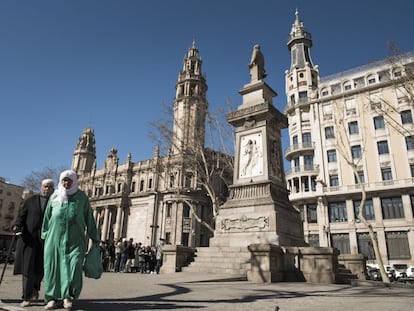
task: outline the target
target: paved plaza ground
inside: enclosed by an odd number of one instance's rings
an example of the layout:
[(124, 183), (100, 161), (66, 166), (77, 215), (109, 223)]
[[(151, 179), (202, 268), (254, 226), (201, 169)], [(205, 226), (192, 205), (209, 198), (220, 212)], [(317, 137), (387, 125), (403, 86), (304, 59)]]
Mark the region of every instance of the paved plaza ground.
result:
[[(396, 286), (384, 287), (379, 283), (360, 286), (342, 285), (324, 285), (304, 283), (279, 283), (265, 284), (226, 278), (218, 275), (212, 275), (184, 272), (178, 273), (153, 275), (133, 273), (104, 273), (101, 279), (97, 280), (84, 278), (84, 286), (80, 298), (74, 301), (72, 310), (105, 311), (162, 310), (234, 310), (287, 311), (316, 310), (321, 311), (326, 310), (333, 311), (337, 310), (368, 311), (414, 311), (414, 286)], [(43, 300), (36, 301), (34, 305), (24, 309), (20, 307), (21, 285), (21, 276), (12, 275), (12, 265), (6, 271), (0, 289), (0, 310), (26, 310), (33, 311), (44, 310)]]

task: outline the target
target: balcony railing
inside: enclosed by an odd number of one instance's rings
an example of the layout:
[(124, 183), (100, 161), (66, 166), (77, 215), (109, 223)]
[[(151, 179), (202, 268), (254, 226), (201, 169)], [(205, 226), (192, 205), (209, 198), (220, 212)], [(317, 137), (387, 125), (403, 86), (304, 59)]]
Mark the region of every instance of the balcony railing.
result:
[(290, 175), (299, 174), (299, 175), (305, 173), (314, 175), (319, 173), (319, 167), (315, 165), (304, 165), (302, 166), (297, 166), (287, 169), (285, 172), (286, 177), (289, 178), (288, 176)]
[(307, 150), (314, 150), (315, 146), (316, 145), (312, 142), (304, 142), (302, 143), (294, 144), (286, 148), (285, 153), (285, 157), (287, 157), (293, 154), (294, 153)]

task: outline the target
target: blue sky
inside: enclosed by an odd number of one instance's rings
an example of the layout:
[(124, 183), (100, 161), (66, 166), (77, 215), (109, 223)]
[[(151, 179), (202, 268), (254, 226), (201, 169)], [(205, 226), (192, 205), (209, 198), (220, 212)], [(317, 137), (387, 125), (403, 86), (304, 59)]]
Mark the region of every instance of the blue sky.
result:
[(274, 100), (275, 106), (283, 112), (285, 105), (284, 71), (290, 67), (290, 55), (286, 45), (297, 7), (301, 18), (313, 37), (312, 59), (324, 76), (385, 58), (391, 54), (387, 43), (391, 40), (403, 51), (414, 51), (413, 24), (414, 1), (408, 0), (380, 1), (272, 0), (163, 0), (140, 1), (124, 0), (39, 0), (35, 1), (0, 0), (0, 140), (1, 144), (0, 175), (13, 184), (20, 184), (31, 171), (40, 171), (47, 167), (70, 167), (74, 149), (84, 127), (92, 127), (95, 132), (97, 152), (97, 165), (100, 169), (111, 147), (117, 148), (121, 164), (130, 152), (133, 162), (152, 157), (154, 143), (149, 137), (150, 128), (148, 123), (161, 117), (164, 103), (173, 103), (178, 73), (181, 69), (183, 57), (194, 40), (202, 58), (209, 88), (207, 95), (211, 111), (229, 102), (236, 106), (242, 103), (238, 90), (250, 80), (247, 66), (254, 44), (260, 44), (265, 58), (266, 82), (279, 94)]

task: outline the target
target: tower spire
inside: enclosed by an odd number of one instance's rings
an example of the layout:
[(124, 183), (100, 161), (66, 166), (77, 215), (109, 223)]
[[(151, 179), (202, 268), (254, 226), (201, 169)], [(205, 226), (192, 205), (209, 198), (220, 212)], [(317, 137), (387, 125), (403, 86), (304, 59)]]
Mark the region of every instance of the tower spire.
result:
[(291, 70), (294, 68), (304, 68), (307, 62), (313, 67), (312, 61), (310, 55), (310, 49), (312, 46), (312, 38), (311, 33), (307, 30), (302, 22), (299, 17), (299, 12), (296, 8), (295, 15), (295, 20), (292, 26), (287, 45), (291, 53)]

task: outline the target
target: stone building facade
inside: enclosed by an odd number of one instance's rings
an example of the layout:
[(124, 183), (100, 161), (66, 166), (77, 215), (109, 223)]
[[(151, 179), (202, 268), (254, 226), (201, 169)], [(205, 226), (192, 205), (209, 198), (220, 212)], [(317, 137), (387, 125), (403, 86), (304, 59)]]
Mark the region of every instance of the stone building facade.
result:
[(414, 52), (404, 54), (325, 77), (320, 77), (319, 68), (313, 64), (311, 57), (312, 37), (297, 14), (287, 43), (291, 56), (291, 66), (286, 72), (286, 88), (287, 102), (285, 113), (288, 119), (290, 145), (284, 153), (291, 166), (286, 172), (287, 185), (290, 191), (289, 199), (301, 210), (306, 241), (312, 246), (332, 246), (338, 248), (343, 255), (361, 253), (368, 257), (368, 263), (375, 263), (375, 258), (367, 228), (357, 218), (361, 195), (361, 186), (343, 155), (347, 154), (356, 166), (358, 174), (366, 191), (365, 217), (376, 233), (384, 263), (414, 265), (414, 133), (412, 92), (407, 91), (407, 87), (413, 86)]
[(9, 236), (12, 231), (12, 227), (14, 224), (18, 214), (18, 211), (23, 201), (24, 197), (30, 194), (24, 191), (24, 187), (12, 184), (7, 182), (4, 178), (0, 177), (0, 250), (8, 249), (8, 246), (10, 238)]
[[(202, 72), (202, 62), (194, 42), (186, 56), (176, 84), (176, 96), (173, 103), (173, 131), (167, 155), (161, 157), (159, 147), (155, 146), (153, 158), (132, 163), (130, 153), (124, 163), (120, 163), (116, 148), (111, 149), (102, 168), (96, 168), (96, 143), (93, 129), (85, 128), (73, 153), (72, 168), (79, 176), (79, 185), (89, 196), (102, 241), (126, 238), (131, 238), (146, 245), (154, 245), (159, 238), (165, 238), (169, 244), (194, 247), (208, 246), (211, 232), (202, 226), (190, 210), (190, 203), (201, 218), (214, 226), (212, 204), (210, 196), (200, 182), (200, 175), (194, 163), (194, 149), (196, 145), (204, 147), (205, 123), (208, 105), (206, 96), (207, 86), (205, 76)], [(220, 197), (225, 197), (227, 192), (226, 183), (216, 179), (215, 188)], [(217, 152), (204, 148), (206, 158), (219, 154)], [(231, 171), (227, 174), (231, 177)]]

